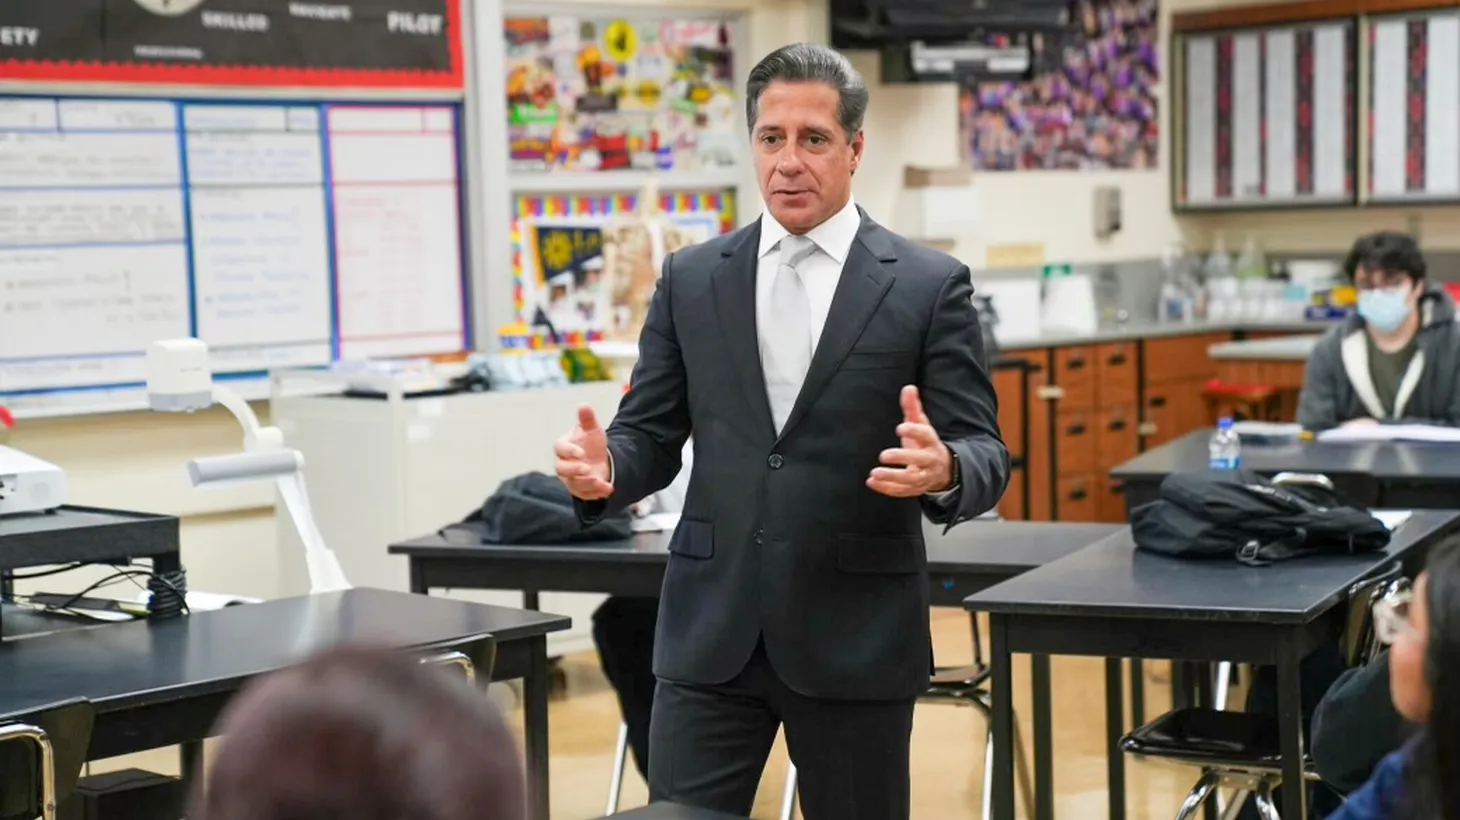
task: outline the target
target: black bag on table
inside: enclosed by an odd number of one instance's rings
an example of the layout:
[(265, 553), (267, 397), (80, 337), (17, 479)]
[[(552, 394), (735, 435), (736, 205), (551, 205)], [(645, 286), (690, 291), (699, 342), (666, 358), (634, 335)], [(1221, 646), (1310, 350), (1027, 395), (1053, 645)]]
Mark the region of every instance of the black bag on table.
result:
[(481, 507), (451, 529), (472, 531), (486, 544), (562, 544), (624, 540), (632, 537), (632, 515), (626, 511), (608, 517), (585, 529), (579, 521), (570, 491), (556, 477), (536, 472), (513, 477), (503, 482)]
[(1252, 566), (1308, 555), (1364, 553), (1385, 548), (1392, 534), (1382, 522), (1329, 489), (1315, 485), (1275, 484), (1248, 471), (1175, 472), (1162, 481), (1159, 498), (1132, 511), (1132, 532), (1137, 548), (1183, 558), (1234, 558)]

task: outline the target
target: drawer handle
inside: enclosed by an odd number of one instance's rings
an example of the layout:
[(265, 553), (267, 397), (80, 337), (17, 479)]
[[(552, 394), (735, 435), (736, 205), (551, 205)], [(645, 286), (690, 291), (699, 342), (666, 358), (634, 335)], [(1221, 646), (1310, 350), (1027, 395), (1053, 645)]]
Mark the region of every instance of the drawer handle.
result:
[(1158, 434), (1158, 426), (1153, 422), (1147, 422), (1141, 424), (1138, 428), (1138, 434), (1141, 436), (1152, 436)]
[(1114, 420), (1109, 425), (1109, 429), (1112, 431), (1121, 431), (1126, 429), (1127, 424), (1125, 420)]
[(1064, 398), (1065, 392), (1063, 388), (1052, 385), (1047, 385), (1039, 388), (1036, 392), (1037, 398), (1048, 401), (1057, 400)]
[(1112, 483), (1109, 488), (1112, 495), (1121, 495), (1124, 491), (1124, 485), (1120, 484)]
[(1082, 488), (1072, 491), (1068, 496), (1069, 500), (1074, 501), (1078, 501), (1083, 500), (1089, 496), (1086, 490)]
[(1082, 424), (1077, 424), (1066, 428), (1066, 435), (1075, 436), (1083, 435), (1086, 431), (1086, 425)]
[(1067, 361), (1066, 366), (1067, 370), (1079, 370), (1084, 368), (1086, 363), (1082, 357), (1077, 359), (1071, 359)]
[(1149, 401), (1151, 407), (1157, 408), (1166, 406), (1167, 400), (1165, 397), (1158, 396), (1156, 397), (1151, 397)]
[(1124, 365), (1127, 361), (1127, 356), (1122, 353), (1111, 356), (1107, 361), (1107, 363), (1114, 366)]

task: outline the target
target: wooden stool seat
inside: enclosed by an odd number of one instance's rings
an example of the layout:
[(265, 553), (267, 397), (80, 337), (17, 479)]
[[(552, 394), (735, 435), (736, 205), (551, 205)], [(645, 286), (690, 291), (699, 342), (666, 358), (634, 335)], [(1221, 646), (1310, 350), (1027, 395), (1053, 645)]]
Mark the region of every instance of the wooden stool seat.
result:
[(1284, 391), (1277, 386), (1260, 384), (1242, 384), (1225, 382), (1214, 378), (1207, 382), (1203, 389), (1202, 394), (1207, 403), (1213, 425), (1221, 414), (1219, 409), (1224, 406), (1232, 406), (1241, 411), (1248, 419), (1274, 421), (1280, 410), (1280, 400)]

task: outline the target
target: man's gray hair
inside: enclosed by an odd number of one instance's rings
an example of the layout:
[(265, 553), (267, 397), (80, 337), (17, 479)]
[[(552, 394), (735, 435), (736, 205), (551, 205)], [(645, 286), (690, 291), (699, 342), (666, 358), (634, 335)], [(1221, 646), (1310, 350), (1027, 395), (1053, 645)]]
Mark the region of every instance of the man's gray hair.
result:
[(849, 141), (861, 130), (869, 102), (869, 92), (862, 76), (841, 53), (822, 45), (802, 42), (783, 46), (764, 57), (749, 73), (746, 90), (746, 113), (749, 127), (753, 133), (758, 117), (758, 104), (763, 91), (774, 82), (818, 82), (828, 84), (839, 94), (838, 119)]

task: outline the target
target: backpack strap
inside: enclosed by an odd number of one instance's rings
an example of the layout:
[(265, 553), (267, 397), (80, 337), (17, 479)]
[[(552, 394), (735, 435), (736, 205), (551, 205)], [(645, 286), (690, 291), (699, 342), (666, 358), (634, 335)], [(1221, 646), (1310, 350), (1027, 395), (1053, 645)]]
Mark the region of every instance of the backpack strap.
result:
[(1306, 529), (1297, 528), (1290, 534), (1264, 544), (1254, 540), (1249, 542), (1238, 548), (1236, 555), (1237, 561), (1250, 566), (1264, 566), (1280, 561), (1317, 553), (1320, 549), (1306, 546), (1308, 534)]

